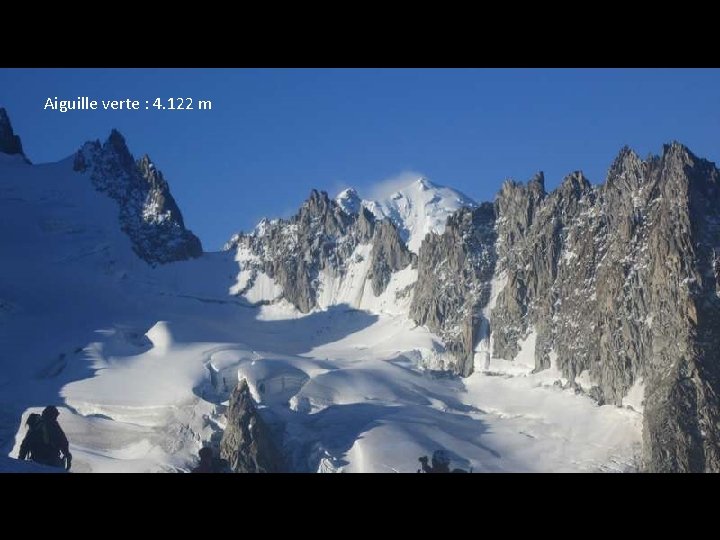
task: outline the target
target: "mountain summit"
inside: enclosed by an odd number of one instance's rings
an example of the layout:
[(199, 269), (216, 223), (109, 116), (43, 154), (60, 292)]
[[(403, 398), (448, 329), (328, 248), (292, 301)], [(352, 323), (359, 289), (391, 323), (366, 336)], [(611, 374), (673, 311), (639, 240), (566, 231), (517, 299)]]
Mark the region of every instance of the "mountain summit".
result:
[(14, 133), (9, 117), (5, 108), (0, 108), (0, 152), (11, 155), (21, 155), (29, 164), (29, 161), (23, 151), (21, 140), (19, 136)]
[(89, 176), (92, 183), (98, 190), (108, 195), (118, 203), (121, 229), (130, 237), (135, 251), (142, 259), (151, 264), (162, 263), (198, 257), (202, 252), (200, 240), (185, 227), (182, 215), (162, 174), (146, 154), (137, 162), (130, 152), (123, 136), (117, 130), (113, 130), (103, 145), (99, 141), (87, 142), (75, 155), (73, 167), (75, 171)]
[(344, 190), (336, 199), (343, 208), (351, 208), (357, 213), (358, 203), (368, 209), (378, 219), (386, 218), (393, 222), (410, 251), (417, 254), (423, 240), (428, 233), (442, 234), (448, 217), (460, 208), (477, 206), (476, 202), (459, 191), (438, 185), (423, 177), (419, 177), (387, 196), (374, 200), (360, 200), (355, 190)]

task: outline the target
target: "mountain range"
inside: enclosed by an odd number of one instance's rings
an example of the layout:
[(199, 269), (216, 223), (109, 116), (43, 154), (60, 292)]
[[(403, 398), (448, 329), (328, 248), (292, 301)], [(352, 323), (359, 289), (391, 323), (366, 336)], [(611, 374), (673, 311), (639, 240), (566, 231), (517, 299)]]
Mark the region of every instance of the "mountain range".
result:
[[(291, 219), (264, 219), (251, 231), (232, 234), (222, 252), (208, 253), (189, 229), (163, 175), (147, 155), (135, 160), (120, 133), (113, 130), (105, 142), (87, 142), (73, 155), (57, 163), (31, 165), (4, 109), (0, 109), (0, 250), (4, 254), (0, 272), (0, 451), (13, 458), (24, 431), (19, 421), (51, 402), (62, 405), (79, 470), (187, 470), (200, 445), (218, 447), (237, 407), (228, 404), (238, 379), (246, 381), (273, 446), (274, 468), (297, 471), (414, 471), (419, 456), (443, 448), (459, 466), (479, 471), (605, 470), (671, 472), (720, 472), (719, 341), (720, 197), (718, 168), (677, 142), (663, 146), (661, 154), (642, 159), (627, 147), (619, 151), (603, 184), (594, 185), (580, 172), (572, 172), (550, 193), (540, 172), (526, 183), (506, 181), (493, 202), (477, 202), (457, 191), (418, 177), (383, 199), (367, 200), (350, 188), (333, 197), (315, 189)], [(0, 468), (15, 466), (8, 457)]]

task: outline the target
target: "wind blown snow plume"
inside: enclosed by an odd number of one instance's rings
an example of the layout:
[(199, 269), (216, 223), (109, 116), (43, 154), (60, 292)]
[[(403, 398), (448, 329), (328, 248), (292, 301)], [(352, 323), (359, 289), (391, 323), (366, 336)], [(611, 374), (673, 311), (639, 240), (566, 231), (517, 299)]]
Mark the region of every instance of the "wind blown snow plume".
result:
[(476, 203), (465, 195), (455, 190), (434, 184), (422, 176), (411, 177), (409, 172), (379, 184), (373, 191), (382, 196), (369, 201), (363, 201), (363, 206), (367, 208), (379, 219), (386, 218), (391, 220), (399, 230), (410, 251), (417, 254), (424, 239), (428, 233), (441, 234), (449, 217), (460, 208), (475, 207)]
[(373, 184), (367, 189), (367, 195), (369, 199), (375, 201), (388, 199), (397, 192), (412, 185), (417, 180), (426, 177), (422, 173), (414, 171), (405, 171), (380, 181)]

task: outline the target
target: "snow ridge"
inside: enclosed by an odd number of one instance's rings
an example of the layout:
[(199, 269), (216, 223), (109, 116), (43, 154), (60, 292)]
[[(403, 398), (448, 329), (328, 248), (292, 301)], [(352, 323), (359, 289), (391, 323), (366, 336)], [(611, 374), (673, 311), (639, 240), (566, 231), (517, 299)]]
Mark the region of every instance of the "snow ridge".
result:
[(155, 166), (146, 154), (136, 162), (127, 147), (123, 136), (114, 129), (105, 143), (101, 145), (99, 141), (87, 142), (76, 154), (73, 167), (76, 171), (88, 174), (94, 186), (118, 202), (121, 228), (131, 239), (135, 253), (149, 264), (163, 263), (197, 257), (203, 252), (200, 240), (190, 231), (185, 228), (182, 215), (161, 172)]
[(443, 234), (448, 217), (463, 207), (476, 208), (478, 203), (457, 190), (437, 185), (422, 177), (381, 200), (362, 200), (362, 205), (370, 210), (379, 219), (388, 218), (396, 225), (407, 245), (409, 250), (417, 254), (423, 240), (428, 233)]

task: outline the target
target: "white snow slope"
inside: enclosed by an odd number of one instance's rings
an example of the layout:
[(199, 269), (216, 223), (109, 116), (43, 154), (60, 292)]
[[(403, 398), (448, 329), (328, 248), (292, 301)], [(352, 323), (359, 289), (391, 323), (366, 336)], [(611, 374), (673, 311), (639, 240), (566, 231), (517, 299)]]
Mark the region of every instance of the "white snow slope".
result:
[[(423, 240), (428, 233), (433, 232), (442, 234), (448, 217), (458, 209), (464, 207), (473, 207), (477, 204), (471, 199), (457, 190), (437, 185), (421, 177), (383, 199), (377, 200), (363, 200), (361, 204), (379, 218), (387, 217), (394, 222), (411, 251), (417, 253)], [(346, 191), (338, 196), (339, 202), (345, 200)], [(348, 205), (341, 203), (344, 208)]]
[[(53, 164), (31, 166), (0, 153), (0, 455), (0, 470), (32, 470), (15, 460), (28, 414), (54, 403), (61, 408), (60, 422), (70, 438), (74, 472), (180, 471), (193, 467), (199, 447), (221, 437), (229, 389), (239, 377), (246, 377), (293, 471), (416, 472), (419, 457), (444, 448), (453, 459), (452, 466), (480, 471), (633, 471), (640, 442), (642, 414), (629, 409), (597, 405), (589, 399), (552, 385), (559, 375), (551, 371), (533, 375), (523, 359), (531, 357), (534, 340), (529, 336), (516, 362), (493, 361), (466, 380), (421, 368), (444, 354), (442, 344), (429, 331), (414, 326), (389, 298), (358, 299), (328, 282), (322, 309), (303, 316), (283, 301), (257, 308), (231, 294), (239, 269), (232, 253), (208, 253), (198, 259), (151, 268), (132, 253), (130, 243), (117, 225), (118, 205), (93, 189), (87, 178), (72, 172), (72, 159)], [(402, 215), (426, 217), (414, 197)], [(418, 237), (417, 221), (405, 220), (411, 243)], [(398, 276), (398, 288), (414, 276)]]

